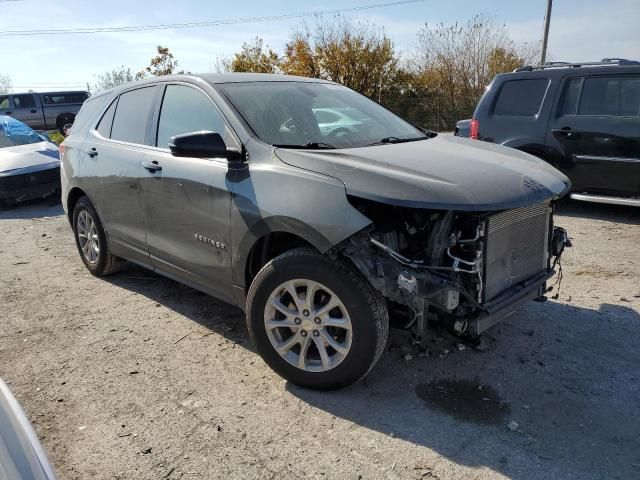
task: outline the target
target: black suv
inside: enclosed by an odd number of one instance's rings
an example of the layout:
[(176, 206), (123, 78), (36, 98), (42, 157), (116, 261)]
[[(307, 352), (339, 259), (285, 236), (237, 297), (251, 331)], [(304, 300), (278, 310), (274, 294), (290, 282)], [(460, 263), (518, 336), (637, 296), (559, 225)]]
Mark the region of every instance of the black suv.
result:
[(534, 67), (523, 67), (513, 72), (496, 76), (477, 106), (472, 119), (459, 121), (454, 134), (516, 148), (544, 159), (564, 172), (570, 179), (573, 185), (571, 198), (581, 200), (640, 206), (640, 62), (621, 59), (605, 59), (600, 62), (576, 64), (555, 63)]

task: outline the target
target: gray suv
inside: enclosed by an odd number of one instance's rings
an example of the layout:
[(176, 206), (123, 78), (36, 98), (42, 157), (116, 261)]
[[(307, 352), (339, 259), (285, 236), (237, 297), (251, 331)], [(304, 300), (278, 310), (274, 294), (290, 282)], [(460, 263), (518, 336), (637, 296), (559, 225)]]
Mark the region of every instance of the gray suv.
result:
[[(242, 308), (246, 314), (249, 333), (259, 353), (276, 372), (296, 384), (319, 389), (340, 388), (362, 379), (379, 359), (388, 341), (390, 319), (412, 332), (417, 343), (423, 340), (427, 327), (437, 323), (470, 340), (529, 300), (541, 298), (567, 241), (566, 231), (553, 225), (554, 203), (571, 188), (568, 179), (548, 164), (525, 153), (490, 144), (422, 131), (369, 99), (345, 87), (328, 81), (276, 75), (244, 74), (170, 75), (126, 85), (87, 100), (61, 148), (63, 200), (83, 263), (95, 276), (114, 274), (126, 259)], [(321, 129), (316, 111), (351, 111), (358, 120), (345, 129)]]

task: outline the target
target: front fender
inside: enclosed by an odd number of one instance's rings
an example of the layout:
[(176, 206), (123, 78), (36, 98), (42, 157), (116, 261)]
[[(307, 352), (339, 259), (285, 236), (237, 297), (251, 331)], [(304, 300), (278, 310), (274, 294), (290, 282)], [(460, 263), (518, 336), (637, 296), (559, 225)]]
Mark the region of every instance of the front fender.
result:
[(231, 223), (232, 273), (233, 283), (238, 286), (245, 286), (245, 267), (248, 256), (256, 241), (268, 233), (277, 232), (291, 233), (305, 240), (322, 253), (369, 225), (371, 221), (357, 210), (348, 202), (344, 184), (337, 179), (286, 165), (258, 164), (248, 166), (237, 172), (232, 186)]

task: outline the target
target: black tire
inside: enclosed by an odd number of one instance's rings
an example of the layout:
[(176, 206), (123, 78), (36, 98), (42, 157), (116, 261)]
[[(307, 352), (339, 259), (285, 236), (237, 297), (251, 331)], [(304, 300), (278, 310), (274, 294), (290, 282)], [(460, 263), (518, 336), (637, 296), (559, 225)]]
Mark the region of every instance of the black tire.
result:
[[(100, 276), (105, 276), (113, 274), (119, 271), (123, 262), (121, 259), (111, 254), (109, 248), (106, 234), (96, 210), (87, 196), (83, 196), (76, 202), (73, 213), (72, 220), (72, 225), (75, 239), (79, 254), (83, 262), (87, 268), (93, 275)], [(78, 218), (82, 212), (86, 212), (91, 218), (95, 225), (98, 238), (99, 252), (97, 255), (97, 260), (93, 263), (87, 259), (82, 249), (79, 235)]]
[(57, 119), (57, 122), (56, 122), (59, 133), (63, 135), (64, 137), (64, 126), (68, 124), (73, 124), (73, 123), (75, 119), (75, 115), (71, 114), (65, 114)]
[[(332, 390), (348, 386), (364, 378), (376, 364), (384, 351), (389, 334), (389, 321), (386, 303), (379, 293), (375, 291), (362, 275), (346, 262), (331, 259), (309, 248), (300, 248), (286, 252), (267, 263), (256, 276), (249, 289), (246, 306), (248, 330), (258, 352), (269, 366), (278, 374), (293, 383), (305, 387), (322, 390)], [(328, 370), (319, 372), (310, 372), (296, 367), (279, 355), (269, 339), (265, 325), (265, 306), (272, 292), (285, 282), (293, 279), (303, 279), (321, 283), (336, 294), (347, 309), (352, 328), (351, 347), (340, 363)]]

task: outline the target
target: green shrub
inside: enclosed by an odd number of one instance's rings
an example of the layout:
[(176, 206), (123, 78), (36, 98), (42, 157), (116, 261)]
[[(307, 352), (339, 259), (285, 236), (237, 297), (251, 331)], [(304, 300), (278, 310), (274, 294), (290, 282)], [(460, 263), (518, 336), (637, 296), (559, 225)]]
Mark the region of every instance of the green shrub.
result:
[(65, 137), (57, 130), (51, 130), (47, 132), (47, 134), (52, 141), (59, 145), (61, 144)]

